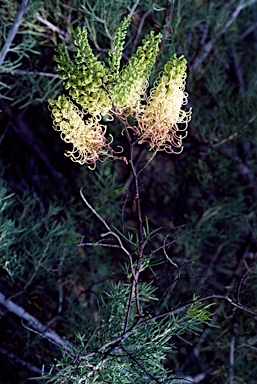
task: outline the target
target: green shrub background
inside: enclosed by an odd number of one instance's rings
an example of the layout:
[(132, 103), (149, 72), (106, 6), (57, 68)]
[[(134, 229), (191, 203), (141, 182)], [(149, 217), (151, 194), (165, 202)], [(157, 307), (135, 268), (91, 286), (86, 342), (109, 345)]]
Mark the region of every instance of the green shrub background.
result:
[[(86, 334), (88, 325), (98, 314), (98, 304), (104, 291), (108, 291), (110, 282), (114, 284), (125, 279), (120, 265), (126, 261), (115, 249), (77, 247), (80, 242), (94, 241), (102, 230), (102, 226), (85, 206), (78, 195), (80, 187), (85, 186), (84, 192), (96, 210), (119, 229), (123, 204), (126, 194), (124, 187), (130, 184), (128, 165), (118, 162), (100, 163), (94, 172), (73, 163), (63, 155), (66, 146), (53, 129), (46, 101), (62, 92), (61, 82), (55, 73), (52, 58), (58, 42), (72, 49), (71, 36), (77, 26), (87, 26), (94, 53), (102, 58), (121, 19), (135, 6), (123, 56), (124, 64), (149, 30), (163, 33), (164, 39), (151, 78), (152, 83), (172, 53), (183, 54), (188, 62), (187, 90), (193, 113), (182, 155), (177, 156), (159, 153), (142, 174), (141, 183), (142, 209), (153, 229), (162, 228), (148, 247), (158, 248), (167, 235), (175, 241), (171, 248), (173, 261), (181, 267), (181, 276), (171, 287), (168, 299), (169, 305), (176, 307), (192, 299), (193, 294), (207, 296), (212, 294), (227, 295), (252, 311), (257, 308), (256, 253), (256, 191), (257, 43), (257, 1), (244, 0), (218, 1), (207, 0), (155, 1), (70, 1), (66, 2), (31, 0), (9, 51), (0, 68), (0, 154), (1, 158), (0, 207), (0, 291), (43, 323), (49, 323), (58, 334), (73, 340), (77, 334)], [(198, 336), (191, 332), (176, 336), (169, 342), (177, 348), (164, 360), (164, 365), (179, 377), (188, 377), (202, 383), (254, 383), (256, 379), (256, 314), (240, 310), (219, 299), (212, 308), (214, 328), (203, 323)], [(0, 360), (1, 364), (0, 383), (26, 383), (38, 375), (17, 360), (17, 356), (41, 369), (43, 364), (48, 371), (54, 361), (64, 361), (60, 349), (23, 327), (20, 320), (1, 307), (0, 318)], [(0, 52), (13, 25), (20, 1), (3, 0), (0, 9)], [(165, 273), (165, 265), (161, 264), (154, 270), (160, 277), (154, 283), (160, 296), (168, 280), (175, 280), (175, 272)], [(134, 226), (133, 201), (131, 197), (124, 213), (130, 226)], [(114, 123), (108, 125), (118, 145), (124, 143)], [(154, 274), (145, 276), (147, 282), (155, 279)], [(148, 155), (146, 151), (138, 154), (139, 160)], [(202, 381), (196, 380), (202, 374)]]

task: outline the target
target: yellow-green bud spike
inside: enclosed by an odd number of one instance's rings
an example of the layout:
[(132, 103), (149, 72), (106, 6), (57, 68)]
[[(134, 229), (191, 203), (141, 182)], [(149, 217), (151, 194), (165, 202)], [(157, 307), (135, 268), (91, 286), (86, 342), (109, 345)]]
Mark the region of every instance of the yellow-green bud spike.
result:
[(161, 39), (161, 34), (156, 35), (152, 32), (143, 40), (143, 44), (137, 50), (122, 70), (113, 87), (109, 89), (110, 94), (117, 108), (125, 108), (131, 111), (140, 98), (145, 92), (145, 91), (150, 73), (155, 61), (158, 50), (158, 46)]
[(90, 46), (88, 40), (86, 28), (77, 28), (73, 37), (73, 41), (75, 46), (74, 55), (74, 64), (70, 59), (67, 50), (64, 46), (59, 45), (57, 49), (57, 55), (53, 58), (57, 63), (56, 70), (63, 81), (64, 88), (69, 91), (69, 95), (86, 111), (94, 116), (101, 114), (105, 115), (111, 109), (112, 102), (104, 86), (103, 87), (104, 79), (108, 74), (108, 70), (106, 66), (95, 57)]
[(103, 62), (98, 61), (98, 60), (93, 53), (88, 41), (88, 34), (86, 29), (78, 27), (73, 37), (73, 42), (75, 46), (74, 55), (74, 61), (80, 69), (91, 70), (95, 75), (96, 71), (102, 77), (107, 73), (107, 69)]
[(110, 74), (114, 76), (114, 80), (115, 79), (119, 76), (120, 63), (124, 46), (127, 30), (131, 21), (131, 17), (129, 14), (119, 25), (116, 32), (114, 39), (112, 43), (112, 50), (108, 51), (109, 58), (107, 60), (110, 70)]
[(75, 67), (73, 63), (72, 63), (68, 54), (67, 49), (66, 47), (60, 44), (57, 48), (56, 50), (56, 54), (53, 58), (53, 60), (57, 62), (57, 66), (55, 68), (56, 71), (60, 77), (64, 82), (72, 76), (74, 72)]

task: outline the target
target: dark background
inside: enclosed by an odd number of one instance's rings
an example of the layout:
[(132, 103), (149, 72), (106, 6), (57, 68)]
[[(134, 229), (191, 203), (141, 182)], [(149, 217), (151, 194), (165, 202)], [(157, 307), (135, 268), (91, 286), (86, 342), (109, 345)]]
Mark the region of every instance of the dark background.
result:
[[(132, 17), (123, 58), (124, 65), (149, 29), (163, 32), (161, 51), (152, 74), (151, 84), (174, 52), (184, 55), (188, 62), (187, 90), (193, 113), (183, 153), (177, 156), (159, 153), (144, 171), (140, 180), (143, 215), (148, 217), (151, 229), (162, 228), (150, 247), (157, 247), (167, 235), (176, 240), (171, 251), (173, 260), (182, 267), (182, 275), (169, 299), (176, 305), (190, 299), (192, 295), (227, 294), (251, 310), (256, 310), (256, 152), (256, 113), (257, 1), (239, 1), (183, 0), (174, 4), (165, 1), (147, 2), (140, 1)], [(97, 307), (96, 302), (110, 279), (117, 280), (122, 279), (120, 268), (121, 256), (116, 252), (76, 248), (82, 237), (94, 240), (103, 229), (83, 204), (79, 195), (79, 188), (85, 185), (85, 192), (92, 204), (105, 218), (119, 226), (122, 208), (126, 193), (123, 186), (129, 184), (129, 168), (121, 162), (99, 163), (95, 172), (72, 162), (63, 155), (68, 147), (53, 129), (46, 101), (63, 92), (60, 80), (56, 75), (52, 58), (57, 44), (62, 43), (72, 50), (71, 35), (78, 25), (88, 27), (91, 45), (96, 55), (102, 59), (119, 22), (134, 5), (128, 1), (34, 1), (30, 2), (8, 53), (0, 69), (0, 150), (1, 172), (1, 236), (10, 239), (8, 246), (1, 240), (0, 290), (42, 322), (47, 323), (57, 315), (59, 295), (57, 280), (62, 278), (64, 294), (62, 313), (51, 325), (59, 333), (71, 337), (85, 326), (84, 319), (93, 315)], [(256, 379), (256, 316), (219, 301), (215, 303), (213, 322), (218, 328), (203, 327), (202, 336), (184, 335), (190, 345), (181, 340), (176, 340), (177, 352), (169, 356), (165, 364), (177, 373), (193, 377), (204, 372), (202, 383), (254, 383)], [(19, 319), (1, 308), (1, 364), (0, 383), (25, 383), (36, 374), (19, 362), (17, 356), (39, 368), (45, 363), (47, 367), (54, 357), (61, 358), (57, 347), (49, 353), (49, 343), (22, 327)], [(4, 45), (20, 5), (19, 1), (3, 0), (0, 9), (1, 30), (0, 51)], [(125, 211), (126, 226), (134, 226), (133, 199), (130, 195)], [(121, 127), (117, 122), (108, 125), (118, 145), (125, 142), (119, 134)], [(235, 345), (233, 360), (233, 381), (231, 381), (231, 344)], [(4, 209), (5, 199), (12, 194), (10, 207)], [(147, 146), (138, 149), (148, 155)], [(3, 350), (14, 355), (8, 357)]]

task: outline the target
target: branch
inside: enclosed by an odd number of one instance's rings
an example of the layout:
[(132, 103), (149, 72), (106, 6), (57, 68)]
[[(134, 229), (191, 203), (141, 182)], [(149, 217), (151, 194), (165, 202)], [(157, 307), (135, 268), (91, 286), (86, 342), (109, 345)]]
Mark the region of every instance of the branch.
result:
[(136, 328), (142, 325), (142, 324), (146, 324), (152, 321), (160, 319), (170, 315), (178, 313), (186, 309), (190, 306), (198, 302), (202, 302), (208, 300), (219, 299), (227, 301), (232, 305), (239, 309), (257, 316), (257, 311), (254, 311), (244, 306), (239, 303), (235, 303), (230, 297), (223, 295), (218, 295), (215, 294), (194, 300), (176, 309), (171, 310), (159, 315), (154, 316), (140, 321), (135, 327)]
[[(103, 353), (106, 348), (110, 347), (109, 351), (106, 352), (103, 359), (94, 367), (90, 366), (92, 371), (85, 375), (83, 379), (87, 378), (94, 372), (100, 369), (104, 364), (115, 352), (119, 348), (120, 348), (139, 365), (140, 363), (124, 348), (123, 344), (126, 339), (139, 327), (143, 325), (156, 320), (167, 316), (173, 314), (178, 313), (186, 309), (195, 303), (204, 301), (212, 299), (222, 299), (227, 301), (231, 304), (237, 307), (253, 314), (257, 316), (257, 313), (250, 310), (232, 301), (228, 296), (218, 295), (212, 295), (194, 300), (180, 307), (162, 314), (156, 316), (145, 318), (138, 318), (132, 326), (125, 332), (114, 339), (107, 342), (96, 350), (87, 354), (83, 356), (78, 356), (75, 362), (86, 360), (90, 357), (94, 356), (98, 354)], [(64, 371), (70, 369), (71, 365), (63, 369), (59, 372), (53, 377), (46, 382), (50, 383)], [(140, 366), (144, 371), (147, 375), (156, 381), (156, 380), (141, 364)], [(204, 376), (200, 375), (197, 379), (197, 383), (203, 380)], [(183, 380), (190, 382), (190, 379), (184, 378)], [(244, 346), (251, 347), (246, 345)]]
[(134, 4), (130, 10), (130, 13), (128, 14), (132, 15), (133, 15), (133, 14), (135, 11), (140, 1), (141, 0), (136, 0)]
[(156, 383), (161, 384), (161, 382), (150, 373), (143, 365), (143, 364), (136, 359), (123, 345), (121, 345), (121, 349), (127, 354), (129, 358), (135, 362), (143, 371), (149, 378), (156, 382)]
[(104, 225), (109, 232), (101, 236), (105, 236), (109, 234), (110, 234), (116, 238), (118, 240), (119, 246), (129, 257), (130, 255), (129, 251), (125, 248), (119, 236), (114, 232), (112, 230), (107, 223), (96, 211), (89, 203), (85, 197), (83, 193), (83, 188), (80, 189), (80, 194), (83, 200), (92, 212)]
[(90, 246), (94, 246), (107, 247), (120, 248), (120, 245), (111, 244), (105, 243), (100, 243), (100, 241), (96, 243), (81, 243), (77, 245), (77, 247)]
[(251, 33), (255, 31), (257, 28), (257, 22), (256, 22), (249, 27), (243, 32), (239, 35), (238, 41), (241, 41), (242, 40)]
[(190, 376), (187, 376), (183, 378), (175, 377), (175, 380), (173, 384), (186, 384), (191, 383), (195, 384), (199, 383), (205, 379), (206, 378), (206, 374), (204, 373), (200, 373), (194, 377)]
[(67, 37), (67, 33), (66, 33), (56, 26), (47, 20), (46, 20), (38, 14), (36, 16), (37, 20), (43, 24), (44, 24), (49, 28), (55, 32), (56, 32), (60, 35), (63, 35), (66, 39)]
[(20, 25), (22, 21), (23, 15), (28, 5), (29, 1), (30, 0), (22, 0), (21, 6), (20, 7), (17, 13), (15, 18), (14, 23), (11, 30), (10, 31), (4, 46), (0, 54), (0, 67), (4, 61), (7, 54), (14, 39), (16, 35)]
[(158, 60), (163, 50), (166, 43), (167, 37), (168, 39), (169, 30), (171, 25), (173, 14), (173, 3), (171, 2), (168, 7), (168, 11), (167, 9), (168, 14), (166, 22), (166, 25), (163, 33), (163, 37), (160, 46), (159, 51), (156, 58), (156, 62)]
[(229, 371), (229, 384), (233, 384), (234, 382), (234, 361), (235, 343), (235, 339), (236, 341), (235, 335), (233, 335), (230, 342), (230, 349), (229, 364), (230, 362)]
[(238, 289), (237, 298), (238, 303), (240, 303), (240, 296), (243, 284), (246, 278), (251, 271), (255, 269), (255, 265), (254, 267), (249, 268), (245, 273), (241, 279)]
[(146, 17), (150, 14), (151, 14), (151, 11), (149, 10), (145, 12), (140, 21), (139, 25), (137, 29), (137, 33), (133, 43), (133, 45), (131, 49), (131, 56), (136, 50), (136, 46), (137, 48), (139, 38), (145, 21)]
[(219, 33), (216, 33), (215, 38), (206, 43), (202, 48), (202, 49), (199, 55), (195, 57), (195, 58), (192, 65), (193, 70), (197, 70), (199, 66), (207, 57), (210, 53), (213, 48), (215, 41), (226, 32), (229, 27), (233, 24), (242, 10), (247, 7), (257, 2), (257, 0), (250, 0), (243, 3), (243, 0), (239, 0), (237, 5), (233, 12), (231, 14), (227, 22), (224, 24)]
[(178, 272), (178, 278), (179, 280), (181, 273), (180, 275), (180, 270), (178, 265), (172, 260), (170, 258), (167, 253), (166, 249), (167, 245), (166, 242), (169, 236), (168, 234), (165, 238), (164, 243), (163, 251), (166, 258), (173, 266), (175, 266)]
[[(29, 326), (34, 330), (40, 334), (40, 336), (47, 338), (51, 342), (61, 347), (68, 352), (72, 352), (72, 345), (69, 341), (64, 339), (56, 333), (40, 322), (34, 317), (25, 311), (26, 310), (9, 299), (6, 299), (4, 295), (0, 291), (0, 302), (8, 311), (13, 313), (22, 319), (27, 321)], [(26, 327), (26, 325), (25, 328), (30, 329)]]
[[(20, 358), (16, 355), (14, 354), (9, 352), (3, 348), (0, 347), (0, 353), (10, 359), (23, 366), (24, 366), (32, 372), (33, 372), (40, 375), (42, 374), (42, 369), (39, 368), (29, 362), (26, 361)], [(47, 374), (47, 372), (43, 372), (46, 374)]]
[(7, 70), (4, 72), (10, 72), (12, 74), (24, 75), (41, 76), (56, 78), (60, 79), (59, 78), (59, 76), (57, 74), (45, 72), (39, 71), (29, 71), (18, 69), (15, 69), (11, 70)]

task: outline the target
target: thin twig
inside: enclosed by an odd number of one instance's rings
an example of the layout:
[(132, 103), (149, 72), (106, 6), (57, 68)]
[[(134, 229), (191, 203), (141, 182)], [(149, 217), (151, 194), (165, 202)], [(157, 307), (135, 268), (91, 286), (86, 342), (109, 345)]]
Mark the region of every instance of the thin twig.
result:
[(30, 330), (31, 326), (33, 331), (37, 332), (41, 336), (47, 338), (48, 340), (61, 347), (68, 352), (72, 352), (72, 345), (69, 341), (64, 339), (56, 333), (40, 322), (34, 317), (24, 310), (25, 309), (16, 304), (12, 300), (8, 299), (0, 292), (0, 302), (8, 311), (13, 313), (22, 319), (22, 321), (27, 320), (29, 327), (26, 326), (24, 327)]
[(237, 300), (239, 304), (240, 302), (240, 295), (242, 288), (242, 286), (246, 278), (250, 272), (256, 268), (255, 266), (253, 267), (252, 267), (246, 271), (241, 280), (239, 286), (237, 296)]
[(56, 32), (60, 35), (62, 35), (67, 38), (67, 33), (47, 20), (42, 17), (38, 14), (36, 16), (37, 20), (41, 22), (41, 23), (46, 25), (47, 27), (55, 32)]
[(132, 8), (130, 10), (130, 14), (129, 12), (130, 16), (133, 15), (133, 14), (135, 11), (140, 1), (141, 0), (136, 0)]
[(158, 151), (158, 147), (157, 149), (155, 149), (153, 153), (146, 163), (137, 171), (137, 175), (139, 175), (153, 159), (156, 155)]
[(234, 359), (235, 345), (235, 341), (236, 339), (234, 334), (231, 338), (230, 345), (229, 363), (229, 384), (234, 384)]
[(242, 346), (246, 347), (255, 351), (257, 351), (257, 347), (255, 347), (251, 345), (244, 343), (240, 343), (240, 346)]
[(169, 30), (171, 25), (173, 14), (173, 6), (172, 1), (169, 5), (168, 10), (168, 14), (166, 22), (166, 25), (164, 30), (162, 39), (159, 50), (157, 55), (156, 60), (157, 61), (161, 54), (162, 50), (163, 50), (166, 43), (167, 37), (168, 39)]
[(167, 244), (166, 243), (167, 240), (169, 236), (168, 234), (165, 238), (164, 243), (163, 251), (166, 258), (173, 266), (175, 266), (178, 272), (178, 280), (180, 277), (180, 269), (177, 264), (173, 261), (171, 260), (166, 251)]
[[(243, 0), (239, 0), (237, 5), (235, 9), (231, 14), (231, 15), (228, 20), (223, 26), (221, 30), (221, 34), (222, 36), (233, 23), (237, 18), (239, 14), (243, 9), (243, 8), (247, 5), (243, 4)], [(256, 0), (254, 0), (255, 3)]]
[(134, 291), (134, 278), (131, 287), (127, 304), (126, 315), (124, 324), (124, 328), (123, 332), (126, 333), (128, 328), (130, 315), (131, 311), (133, 297)]
[(149, 10), (145, 12), (140, 21), (139, 25), (137, 29), (137, 33), (133, 43), (133, 45), (131, 49), (131, 56), (136, 50), (136, 48), (138, 44), (138, 40), (140, 36), (143, 26), (144, 23), (146, 18), (150, 13), (151, 15), (151, 11)]
[[(139, 223), (138, 231), (139, 239), (139, 244), (143, 244), (144, 242), (143, 223), (141, 211), (141, 207), (140, 196), (138, 178), (138, 174), (135, 167), (134, 162), (134, 144), (129, 133), (127, 124), (123, 121), (127, 138), (130, 146), (130, 155), (129, 162), (134, 180), (135, 190), (135, 198), (134, 198), (136, 206), (138, 219)], [(142, 257), (142, 248), (140, 251), (139, 258)]]
[(175, 284), (179, 279), (177, 277), (176, 279), (169, 283), (169, 284), (165, 289), (161, 296), (158, 300), (158, 301), (155, 305), (151, 310), (149, 313), (151, 316), (155, 311), (158, 307), (159, 307), (161, 303), (165, 298), (167, 296), (167, 292), (170, 290), (171, 286)]
[[(136, 170), (134, 163), (134, 144), (131, 138), (130, 134), (128, 130), (128, 126), (124, 120), (123, 122), (124, 126), (127, 139), (128, 139), (130, 150), (129, 162), (134, 181), (135, 193), (135, 201), (137, 213), (138, 225), (138, 234), (139, 238), (138, 247), (138, 257), (136, 269), (134, 275), (134, 279), (132, 283), (131, 289), (130, 300), (135, 296), (137, 312), (139, 317), (142, 317), (141, 311), (138, 288), (139, 278), (142, 268), (142, 261), (145, 244), (145, 240), (143, 228), (143, 223), (141, 210), (141, 206), (139, 184), (138, 177), (139, 173)], [(128, 307), (131, 308), (131, 300)]]
[[(133, 282), (137, 279), (133, 265), (132, 255), (130, 253), (124, 246), (121, 240), (119, 235), (112, 231), (108, 224), (107, 223), (96, 211), (89, 203), (87, 199), (85, 197), (83, 193), (83, 188), (81, 188), (80, 193), (81, 197), (88, 207), (101, 222), (102, 222), (109, 232), (101, 235), (104, 236), (111, 235), (113, 236), (118, 240), (119, 246), (126, 254), (129, 258), (131, 271), (132, 274)], [(126, 317), (128, 318), (131, 305), (131, 301), (129, 301), (129, 303)], [(130, 295), (130, 297), (133, 297), (133, 291)], [(134, 286), (134, 285), (135, 284), (131, 285)]]
[(123, 345), (121, 345), (121, 349), (127, 354), (129, 358), (135, 362), (149, 378), (156, 382), (156, 383), (161, 384), (161, 382), (155, 377), (144, 367), (142, 363), (135, 358)]
[[(32, 372), (41, 375), (42, 373), (42, 369), (37, 367), (31, 363), (26, 361), (22, 359), (16, 355), (8, 351), (1, 347), (0, 348), (0, 353), (4, 356), (5, 356), (9, 359), (10, 359), (23, 366), (24, 366)], [(46, 372), (45, 372), (46, 374), (48, 373)]]
[[(145, 155), (145, 148), (142, 148), (139, 153), (137, 157), (134, 162), (135, 163), (135, 167), (137, 170), (138, 166)], [(124, 187), (124, 191), (128, 191), (132, 182), (133, 182), (133, 176), (131, 172), (126, 182)]]
[(95, 246), (115, 248), (120, 248), (120, 245), (119, 245), (104, 243), (96, 242), (98, 243), (81, 243), (77, 245), (77, 247), (90, 246)]
[(12, 27), (7, 38), (4, 46), (0, 54), (0, 66), (1, 66), (7, 54), (10, 49), (10, 47), (18, 31), (20, 24), (21, 24), (24, 13), (29, 3), (29, 0), (22, 0), (21, 6), (20, 7), (17, 13)]
[(257, 22), (256, 22), (249, 27), (243, 32), (239, 35), (238, 40), (239, 41), (243, 40), (244, 38), (253, 32), (257, 29)]
[(243, 0), (239, 0), (237, 5), (227, 21), (220, 30), (220, 32), (216, 31), (215, 39), (213, 39), (209, 41), (203, 46), (199, 55), (195, 57), (194, 61), (192, 65), (193, 70), (197, 70), (199, 66), (208, 56), (212, 50), (214, 46), (215, 42), (220, 36), (224, 35), (227, 30), (235, 21), (240, 13), (244, 8), (249, 6), (257, 2), (257, 0), (250, 0), (247, 2), (243, 3)]
[[(161, 250), (163, 250), (163, 248), (168, 248), (182, 238), (186, 236), (195, 232), (201, 231), (205, 229), (198, 228), (198, 229), (188, 231), (177, 237), (173, 240), (157, 248), (153, 251), (152, 250), (151, 254), (155, 254), (157, 252)], [(177, 228), (176, 226), (175, 230)]]
[(86, 204), (88, 207), (94, 214), (104, 225), (109, 232), (103, 235), (105, 235), (110, 234), (115, 237), (118, 241), (120, 248), (128, 255), (130, 255), (129, 251), (125, 248), (121, 240), (119, 235), (118, 235), (114, 232), (112, 230), (107, 223), (96, 211), (90, 204), (83, 194), (83, 188), (80, 189), (80, 194), (83, 200)]
[(234, 139), (238, 134), (238, 132), (236, 132), (223, 139), (217, 143), (214, 144), (213, 147), (218, 147), (225, 144), (227, 142)]
[(149, 323), (150, 322), (154, 320), (156, 320), (169, 316), (169, 315), (178, 313), (188, 308), (189, 306), (198, 302), (201, 302), (209, 300), (219, 299), (224, 300), (228, 302), (235, 307), (244, 311), (252, 314), (256, 316), (257, 315), (257, 311), (254, 311), (244, 306), (239, 303), (235, 303), (230, 297), (223, 295), (218, 295), (215, 294), (194, 300), (178, 308), (152, 317), (148, 319), (143, 319), (140, 323), (140, 325)]
[(25, 75), (40, 76), (56, 78), (60, 78), (59, 77), (57, 74), (45, 72), (39, 71), (28, 71), (17, 69), (13, 69), (15, 70), (9, 69), (11, 70), (5, 70), (5, 72), (8, 72), (12, 74)]

